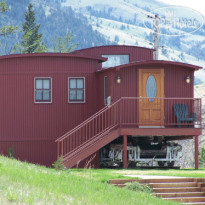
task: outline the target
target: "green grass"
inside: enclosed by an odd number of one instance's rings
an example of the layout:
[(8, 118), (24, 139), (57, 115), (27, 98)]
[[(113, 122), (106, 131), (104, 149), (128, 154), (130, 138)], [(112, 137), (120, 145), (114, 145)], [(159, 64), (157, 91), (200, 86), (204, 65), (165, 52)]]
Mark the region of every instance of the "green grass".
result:
[[(54, 205), (52, 204), (61, 205), (67, 204), (98, 205), (114, 205), (112, 204), (127, 205), (139, 204), (148, 205), (168, 205), (177, 204), (171, 201), (167, 201), (154, 197), (149, 194), (141, 192), (136, 192), (122, 188), (115, 187), (107, 183), (110, 178), (128, 178), (122, 175), (125, 174), (145, 174), (174, 175), (179, 176), (181, 170), (166, 171), (158, 170), (120, 170), (98, 169), (74, 169), (63, 171), (57, 171), (53, 169), (26, 163), (0, 156), (0, 204), (25, 205), (23, 204)], [(197, 171), (193, 170), (182, 170), (182, 175), (186, 174), (188, 176), (196, 176), (200, 177), (205, 175), (205, 170), (201, 170)]]
[(94, 180), (101, 182), (105, 182), (109, 180), (109, 179), (122, 178), (132, 178), (134, 177), (129, 177), (125, 175), (149, 175), (168, 176), (188, 177), (192, 177), (203, 178), (205, 177), (205, 168), (200, 168), (199, 170), (191, 169), (182, 169), (178, 170), (168, 169), (170, 170), (156, 169), (151, 170), (145, 169), (92, 169), (91, 171), (89, 170), (86, 171), (82, 169), (72, 169), (71, 173), (73, 174), (71, 175), (82, 176), (88, 179), (89, 175)]

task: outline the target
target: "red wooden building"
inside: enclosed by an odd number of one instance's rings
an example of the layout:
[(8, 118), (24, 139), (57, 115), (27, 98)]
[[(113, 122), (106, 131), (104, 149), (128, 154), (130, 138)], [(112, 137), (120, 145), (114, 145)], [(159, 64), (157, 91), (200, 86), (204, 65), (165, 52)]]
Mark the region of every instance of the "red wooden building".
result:
[[(163, 153), (168, 163), (175, 159), (169, 157), (166, 150), (171, 149), (169, 143), (174, 140), (195, 139), (195, 151), (198, 152), (198, 137), (201, 133), (201, 100), (194, 98), (193, 90), (194, 72), (201, 67), (183, 63), (167, 61), (153, 60), (153, 50), (134, 46), (101, 46), (76, 51), (69, 54), (56, 54), (52, 53), (0, 56), (0, 92), (2, 96), (0, 103), (0, 147), (1, 153), (6, 154), (9, 148), (13, 148), (16, 158), (34, 163), (50, 166), (59, 156), (63, 156), (64, 164), (69, 168), (77, 165), (82, 167), (87, 160), (92, 159), (93, 166), (98, 167), (103, 163), (110, 161), (119, 162), (119, 166), (127, 167), (129, 163), (143, 162), (143, 152), (145, 161), (150, 159), (150, 149), (154, 153), (153, 158), (158, 158), (159, 165), (165, 163)], [(112, 150), (115, 144), (122, 146), (118, 151), (118, 158), (121, 153), (121, 159), (116, 158), (116, 147)], [(195, 166), (198, 168), (198, 153), (195, 154)], [(172, 146), (172, 154), (176, 153), (177, 147)], [(144, 142), (148, 147), (143, 147)]]

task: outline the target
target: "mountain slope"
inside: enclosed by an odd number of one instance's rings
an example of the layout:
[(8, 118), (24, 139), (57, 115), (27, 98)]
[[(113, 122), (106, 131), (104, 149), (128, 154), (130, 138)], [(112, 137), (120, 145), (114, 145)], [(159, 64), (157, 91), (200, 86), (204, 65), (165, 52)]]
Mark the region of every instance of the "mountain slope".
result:
[[(111, 0), (100, 0), (96, 1), (92, 0), (31, 0), (34, 5), (37, 19), (36, 20), (41, 26), (40, 30), (43, 34), (43, 39), (52, 52), (52, 39), (59, 36), (63, 37), (69, 31), (74, 37), (73, 42), (80, 45), (76, 49), (109, 44), (120, 44), (137, 45), (150, 48), (153, 48), (153, 30), (146, 28), (144, 22), (149, 18), (146, 16), (153, 16), (153, 12), (151, 10), (165, 6), (165, 4), (155, 0), (151, 1), (147, 0)], [(178, 36), (173, 36), (159, 35), (160, 44), (159, 59), (185, 62), (201, 66), (205, 66), (205, 26), (204, 26), (196, 32), (190, 35)], [(20, 29), (24, 19), (24, 14), (30, 0), (19, 0), (20, 1), (6, 0), (11, 9), (11, 12), (1, 16), (0, 26), (6, 24), (17, 25)], [(18, 33), (15, 37), (10, 38), (1, 38), (2, 45), (0, 50), (1, 54), (7, 54), (11, 52), (12, 47), (16, 41), (20, 42), (22, 33)], [(205, 82), (205, 73), (203, 70), (196, 73), (197, 81), (195, 82)], [(175, 29), (168, 31), (172, 34), (179, 31)]]
[[(153, 16), (153, 12), (150, 10), (166, 6), (166, 4), (153, 0), (154, 1), (132, 0), (100, 0), (96, 1), (90, 0), (82, 1), (84, 0), (66, 0), (62, 2), (62, 7), (66, 8), (71, 7), (77, 12), (82, 14), (87, 17), (89, 23), (93, 29), (104, 35), (107, 40), (114, 41), (120, 44), (137, 45), (150, 48), (153, 48), (153, 31), (144, 26), (144, 22), (148, 19), (147, 15)], [(205, 50), (205, 27), (203, 26), (202, 28), (190, 35), (176, 36), (159, 35), (160, 45), (159, 58), (165, 60), (179, 61), (197, 65), (204, 67), (205, 63), (205, 57), (203, 54)], [(196, 72), (197, 82), (205, 82), (205, 72), (204, 70)], [(176, 29), (171, 30), (171, 34), (175, 34), (178, 30)], [(184, 13), (187, 17), (189, 14)]]
[[(20, 31), (22, 27), (22, 24), (25, 20), (24, 15), (28, 6), (29, 2), (33, 3), (36, 16), (36, 22), (41, 25), (40, 30), (43, 34), (43, 39), (46, 44), (51, 50), (52, 46), (52, 39), (61, 36), (61, 37), (65, 36), (68, 31), (73, 35), (73, 42), (78, 44), (78, 49), (82, 48), (99, 45), (109, 44), (114, 43), (105, 39), (105, 37), (97, 31), (93, 30), (91, 26), (90, 26), (86, 17), (79, 13), (74, 12), (70, 7), (65, 8), (61, 6), (61, 1), (39, 0), (32, 0), (34, 1), (25, 0), (15, 1), (11, 0), (7, 0), (7, 4), (8, 4), (12, 12), (8, 12), (1, 16), (0, 26), (7, 24), (18, 26)], [(0, 39), (2, 44), (0, 52), (3, 54), (9, 54), (16, 41), (20, 42), (22, 33), (18, 32), (15, 36), (11, 36)]]

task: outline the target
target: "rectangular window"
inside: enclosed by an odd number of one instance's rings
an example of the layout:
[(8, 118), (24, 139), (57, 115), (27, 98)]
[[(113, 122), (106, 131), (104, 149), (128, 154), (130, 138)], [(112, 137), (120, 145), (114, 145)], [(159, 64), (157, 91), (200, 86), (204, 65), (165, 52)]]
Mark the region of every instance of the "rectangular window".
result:
[(69, 92), (68, 94), (69, 98), (69, 102), (85, 102), (85, 78), (69, 78), (68, 83)]
[(35, 78), (35, 102), (51, 102), (51, 78)]
[(102, 68), (107, 68), (116, 66), (126, 64), (130, 63), (129, 62), (129, 55), (102, 55), (102, 57), (108, 58), (107, 61), (103, 62), (102, 64)]

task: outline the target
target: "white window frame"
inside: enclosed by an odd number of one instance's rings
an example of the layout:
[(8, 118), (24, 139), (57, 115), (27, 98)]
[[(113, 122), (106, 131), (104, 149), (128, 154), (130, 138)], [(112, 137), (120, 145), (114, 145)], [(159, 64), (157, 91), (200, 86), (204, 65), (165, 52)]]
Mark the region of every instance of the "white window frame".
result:
[[(85, 77), (68, 77), (68, 103), (86, 103), (86, 97), (85, 99), (86, 94), (85, 81)], [(83, 79), (84, 83), (83, 81), (84, 91), (84, 97), (83, 95), (84, 99), (83, 101), (72, 101), (74, 100), (70, 101), (69, 95), (70, 87), (69, 81), (70, 83), (70, 79)]]
[[(45, 104), (46, 103), (47, 104), (51, 104), (52, 102), (52, 77), (34, 77), (34, 103), (37, 104)], [(43, 79), (41, 80), (46, 79), (50, 79), (50, 101), (36, 101), (36, 94), (35, 96), (36, 90), (36, 79)]]

